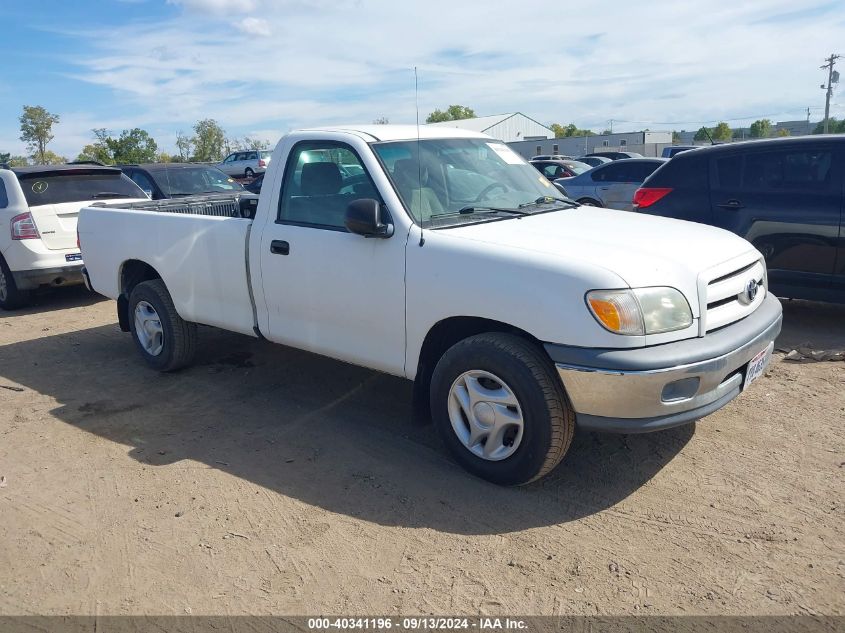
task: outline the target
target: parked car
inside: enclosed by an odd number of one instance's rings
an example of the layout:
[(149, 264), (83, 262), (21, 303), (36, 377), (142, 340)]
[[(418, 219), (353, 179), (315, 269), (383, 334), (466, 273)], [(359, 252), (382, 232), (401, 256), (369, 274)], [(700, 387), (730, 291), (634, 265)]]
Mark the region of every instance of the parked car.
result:
[(571, 198), (583, 205), (625, 210), (633, 210), (633, 198), (636, 191), (646, 178), (667, 160), (662, 158), (639, 158), (617, 160), (594, 168), (575, 177), (557, 180), (565, 189)]
[(576, 161), (584, 163), (594, 167), (607, 163), (612, 162), (610, 158), (607, 158), (603, 156), (582, 156), (575, 159)]
[(153, 200), (157, 200), (201, 194), (226, 194), (245, 190), (241, 185), (216, 167), (206, 165), (186, 163), (153, 163), (155, 164), (121, 165), (120, 169), (128, 176)]
[(643, 158), (642, 154), (636, 152), (620, 151), (607, 151), (603, 152), (595, 152), (584, 155), (587, 157), (591, 157), (595, 156), (607, 158), (611, 160), (616, 160), (632, 158)]
[(85, 165), (44, 165), (0, 170), (0, 309), (9, 310), (27, 305), (33, 290), (41, 286), (62, 286), (82, 283), (82, 259), (77, 243), (76, 226), (79, 209), (92, 203), (120, 199), (147, 200), (146, 196), (130, 179), (114, 168)]
[(666, 158), (670, 158), (680, 153), (690, 150), (696, 149), (700, 146), (680, 145), (673, 145), (668, 147), (663, 148), (662, 153), (662, 157)]
[[(547, 180), (506, 145), (483, 134), (448, 127), (376, 125), (297, 131), (280, 140), (270, 178), (281, 185), (261, 194), (254, 219), (248, 216), (213, 217), (167, 213), (166, 204), (188, 204), (192, 199), (138, 204), (165, 212), (132, 214), (117, 206), (84, 208), (80, 214), (79, 234), (91, 287), (117, 301), (118, 319), (148, 366), (168, 372), (190, 364), (197, 348), (198, 322), (318, 353), (414, 381), (417, 403), (429, 409), (439, 433), (457, 461), (472, 473), (499, 484), (524, 484), (544, 476), (564, 457), (576, 427), (626, 433), (650, 431), (691, 422), (722, 407), (764, 373), (782, 320), (779, 301), (767, 293), (763, 257), (746, 241), (726, 231), (673, 220), (582, 207), (555, 197)], [(344, 178), (340, 164), (358, 164), (364, 173)]]
[(246, 151), (233, 152), (216, 166), (229, 176), (251, 178), (258, 174), (263, 173), (270, 162), (272, 154), (272, 150), (252, 150)]
[(531, 161), (538, 160), (571, 160), (572, 158), (571, 156), (559, 154), (555, 154), (551, 155), (539, 155), (535, 156), (530, 159)]
[(571, 160), (533, 160), (529, 162), (533, 166), (551, 181), (561, 178), (573, 177), (591, 169), (590, 165)]
[(634, 201), (635, 210), (648, 214), (685, 219), (727, 229), (749, 240), (766, 258), (772, 292), (780, 296), (845, 303), (845, 240), (843, 184), (845, 169), (845, 137), (813, 135), (802, 137), (748, 141), (702, 148), (677, 155), (648, 178), (637, 192)]
[(244, 189), (252, 193), (256, 194), (260, 194), (265, 174), (260, 174), (254, 179), (248, 183), (243, 185)]

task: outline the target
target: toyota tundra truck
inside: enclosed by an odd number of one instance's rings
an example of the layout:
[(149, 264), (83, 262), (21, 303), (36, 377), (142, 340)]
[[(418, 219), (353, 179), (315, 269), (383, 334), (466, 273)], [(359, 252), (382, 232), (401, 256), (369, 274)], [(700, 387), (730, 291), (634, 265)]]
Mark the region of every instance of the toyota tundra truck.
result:
[(256, 207), (232, 205), (229, 213), (204, 212), (202, 204), (174, 209), (149, 203), (96, 206), (81, 209), (78, 228), (87, 282), (95, 291), (116, 300), (120, 328), (130, 333), (141, 356), (154, 370), (173, 371), (191, 364), (201, 323), (324, 355), (414, 381), (414, 399), (425, 407), (452, 456), (471, 473), (501, 485), (520, 485), (543, 477), (562, 460), (577, 428), (622, 433), (654, 431), (692, 422), (723, 408), (764, 373), (781, 326), (781, 305), (768, 291), (764, 259), (748, 242), (724, 230), (683, 221), (581, 206), (561, 196), (542, 175), (504, 144), (482, 134), (452, 128), (378, 125), (300, 130), (283, 137), (275, 148)]

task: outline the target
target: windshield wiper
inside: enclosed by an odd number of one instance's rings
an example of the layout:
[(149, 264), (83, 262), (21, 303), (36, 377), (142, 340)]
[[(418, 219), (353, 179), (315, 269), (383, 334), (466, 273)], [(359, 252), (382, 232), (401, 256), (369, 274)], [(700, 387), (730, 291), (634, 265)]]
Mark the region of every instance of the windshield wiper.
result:
[(471, 214), (477, 211), (485, 211), (500, 212), (520, 216), (531, 215), (527, 212), (519, 210), (521, 209), (483, 206), (474, 206), (470, 205), (457, 210), (459, 214)]
[(127, 194), (115, 192), (100, 192), (92, 196), (91, 199), (106, 198), (133, 198), (137, 196)]
[(551, 204), (557, 202), (563, 203), (572, 207), (579, 206), (576, 202), (569, 199), (550, 196), (542, 196), (531, 202), (523, 203), (517, 206), (519, 209), (546, 204)]

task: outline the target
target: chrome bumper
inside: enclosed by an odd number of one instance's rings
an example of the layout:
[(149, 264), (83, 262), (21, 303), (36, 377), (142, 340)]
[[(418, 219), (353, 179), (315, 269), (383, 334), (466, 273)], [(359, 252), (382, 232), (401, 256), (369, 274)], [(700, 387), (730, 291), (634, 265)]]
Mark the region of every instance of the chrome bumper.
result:
[[(608, 368), (561, 362), (555, 363), (559, 375), (574, 408), (579, 426), (595, 430), (628, 433), (653, 431), (692, 422), (722, 407), (742, 391), (747, 363), (758, 353), (770, 346), (780, 331), (781, 315), (779, 302), (774, 297), (766, 303), (766, 309), (756, 320), (738, 327), (737, 332), (730, 331), (737, 323), (711, 335), (724, 347), (740, 335), (742, 339), (729, 352), (701, 360), (695, 341), (702, 347), (713, 346), (707, 337), (630, 351), (618, 350), (604, 357)], [(647, 367), (649, 354), (653, 358), (675, 358), (679, 361), (668, 367)], [(630, 361), (631, 369), (625, 369), (626, 354)]]

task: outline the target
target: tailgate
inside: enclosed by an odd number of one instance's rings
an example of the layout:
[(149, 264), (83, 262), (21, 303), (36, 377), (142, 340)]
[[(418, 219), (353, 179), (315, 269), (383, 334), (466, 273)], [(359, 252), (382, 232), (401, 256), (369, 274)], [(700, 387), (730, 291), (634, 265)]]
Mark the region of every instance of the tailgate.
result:
[(76, 228), (79, 210), (90, 203), (83, 202), (71, 202), (47, 205), (43, 205), (30, 207), (30, 212), (41, 237), (42, 242), (50, 250), (75, 249), (77, 244)]

